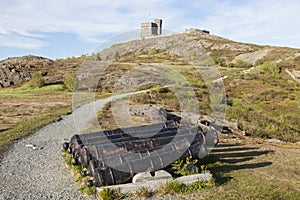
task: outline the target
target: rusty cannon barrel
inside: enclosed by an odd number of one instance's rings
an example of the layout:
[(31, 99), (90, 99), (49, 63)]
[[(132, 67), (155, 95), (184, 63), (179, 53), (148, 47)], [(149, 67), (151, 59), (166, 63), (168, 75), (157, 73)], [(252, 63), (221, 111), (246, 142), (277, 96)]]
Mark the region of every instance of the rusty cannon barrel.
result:
[[(123, 148), (127, 151), (131, 151), (134, 149), (144, 149), (154, 145), (150, 144), (154, 141), (145, 142), (141, 137), (148, 137), (149, 134), (158, 133), (158, 136), (154, 135), (153, 141), (155, 137), (163, 137), (168, 134), (172, 138), (176, 133), (177, 128), (174, 121), (167, 121), (166, 123), (162, 123), (145, 126), (124, 128), (120, 129), (110, 130), (103, 131), (80, 135), (74, 135), (71, 139), (70, 143), (63, 145), (73, 157), (72, 163), (77, 163), (76, 159), (82, 157), (80, 151), (83, 151), (83, 157), (86, 153), (86, 149), (82, 147), (93, 146), (91, 145), (103, 146), (104, 149), (106, 146), (110, 146), (104, 143), (111, 143), (111, 141), (115, 145), (119, 146), (119, 150)], [(131, 134), (138, 136), (134, 138)]]
[[(76, 158), (80, 161), (78, 162), (83, 164), (86, 168), (91, 158), (91, 154), (98, 159), (110, 161), (116, 159), (113, 157), (117, 156), (116, 160), (127, 160), (132, 158), (127, 156), (133, 153), (130, 152), (145, 152), (156, 151), (172, 141), (176, 134), (176, 139), (179, 140), (186, 139), (190, 138), (188, 143), (192, 143), (197, 133), (198, 129), (192, 130), (185, 126), (181, 126), (180, 130), (170, 129), (167, 132), (164, 128), (157, 134), (148, 138), (141, 138), (131, 137), (130, 139), (124, 138), (113, 139), (109, 141), (97, 140), (93, 140), (88, 143), (84, 145), (79, 146), (75, 152), (76, 155), (81, 155)], [(148, 134), (145, 132), (144, 136)], [(77, 151), (81, 151), (77, 153)]]
[(136, 173), (137, 172), (149, 171), (153, 171), (153, 169), (162, 169), (173, 161), (174, 153), (179, 159), (184, 159), (190, 156), (196, 157), (201, 149), (200, 145), (204, 145), (198, 142), (193, 144), (182, 154), (181, 148), (180, 150), (179, 144), (172, 146), (167, 152), (158, 154), (152, 153), (148, 151), (146, 155), (140, 154), (140, 159), (131, 160), (127, 159), (127, 160), (117, 165), (114, 161), (107, 159), (107, 163), (102, 161), (96, 160), (90, 160), (89, 170), (88, 168), (90, 174), (93, 178), (93, 184), (97, 186), (112, 185), (116, 184), (125, 183), (131, 180)]
[(184, 159), (189, 156), (202, 157), (198, 155), (206, 155), (206, 135), (200, 127), (176, 126), (175, 121), (168, 121), (164, 123), (155, 124), (144, 126), (133, 127), (103, 131), (79, 135), (75, 135), (71, 138), (70, 143), (64, 143), (63, 148), (67, 150), (72, 156), (72, 165), (81, 165), (83, 170), (82, 175), (89, 175), (93, 179), (87, 182), (88, 186), (94, 185), (99, 186), (118, 184), (129, 182), (136, 173), (147, 171), (153, 171), (161, 169), (169, 165), (175, 160), (179, 158)]
[(66, 147), (64, 143), (64, 148), (68, 147), (67, 148), (70, 154), (71, 154), (82, 144), (89, 145), (89, 144), (98, 142), (99, 143), (104, 141), (103, 139), (107, 138), (111, 141), (119, 139), (122, 140), (134, 140), (134, 138), (132, 134), (136, 135), (138, 137), (143, 137), (147, 136), (152, 133), (162, 133), (166, 131), (177, 130), (177, 129), (176, 125), (174, 121), (167, 121), (166, 123), (152, 124), (152, 125), (133, 127), (124, 128), (120, 128), (113, 130), (108, 130), (79, 135), (74, 135), (71, 139), (70, 143)]

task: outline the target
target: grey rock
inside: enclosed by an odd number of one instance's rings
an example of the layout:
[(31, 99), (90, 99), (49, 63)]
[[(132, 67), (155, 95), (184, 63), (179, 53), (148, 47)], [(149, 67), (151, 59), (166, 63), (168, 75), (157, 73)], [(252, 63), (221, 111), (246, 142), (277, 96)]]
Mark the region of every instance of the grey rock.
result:
[(206, 174), (198, 174), (186, 176), (183, 176), (175, 179), (174, 181), (175, 181), (188, 185), (200, 180), (204, 181), (208, 181), (212, 179), (212, 174), (208, 173), (204, 173)]
[(144, 182), (159, 180), (163, 180), (163, 179), (167, 180), (171, 180), (172, 179), (172, 175), (169, 173), (163, 170), (160, 170), (156, 171), (154, 176), (151, 175), (150, 172), (144, 172), (136, 174), (133, 178), (132, 183), (134, 184)]
[(277, 139), (268, 139), (267, 141), (271, 143), (278, 143), (283, 142), (281, 140)]
[[(137, 182), (133, 183), (117, 185), (107, 186), (101, 187), (96, 189), (100, 192), (105, 188), (116, 189), (120, 189), (121, 192), (126, 193), (133, 193), (140, 189), (141, 188), (147, 188), (148, 191), (153, 191), (157, 189), (168, 182), (169, 181), (175, 181), (188, 185), (200, 180), (207, 181), (211, 180), (212, 178), (212, 174), (208, 173), (202, 174), (198, 174), (180, 177), (181, 178), (171, 179), (173, 178), (153, 179), (151, 180), (147, 178), (150, 178), (148, 173), (140, 173), (139, 178), (144, 177), (146, 181)], [(157, 172), (164, 176), (165, 172), (161, 170)], [(153, 199), (156, 199), (160, 197), (155, 196), (157, 197), (153, 197)], [(166, 196), (165, 195), (163, 199), (165, 199)]]

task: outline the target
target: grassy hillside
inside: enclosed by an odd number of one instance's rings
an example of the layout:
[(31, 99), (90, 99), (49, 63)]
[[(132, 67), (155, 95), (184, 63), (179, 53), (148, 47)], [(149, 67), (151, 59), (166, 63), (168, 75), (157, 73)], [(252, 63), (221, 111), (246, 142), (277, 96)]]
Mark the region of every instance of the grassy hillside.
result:
[[(215, 37), (207, 39), (207, 35), (200, 34), (200, 36), (193, 36), (196, 40), (206, 44), (207, 53), (211, 55), (212, 60), (217, 61), (216, 66), (224, 80), (227, 99), (226, 116), (226, 120), (238, 123), (248, 136), (268, 138), (276, 138), (287, 141), (296, 142), (300, 140), (300, 106), (300, 90), (299, 83), (290, 76), (285, 70), (299, 70), (300, 64), (299, 50), (279, 47), (269, 47), (238, 43)], [(102, 93), (113, 92), (115, 84), (124, 74), (137, 66), (146, 65), (157, 65), (159, 62), (162, 66), (171, 68), (184, 75), (194, 90), (199, 101), (199, 109), (201, 114), (211, 114), (210, 101), (207, 86), (202, 77), (201, 71), (195, 71), (192, 65), (180, 57), (170, 53), (166, 50), (151, 49), (139, 51), (138, 42), (133, 41), (128, 43), (113, 46), (112, 48), (100, 53), (105, 54), (112, 54), (113, 50), (121, 52), (129, 47), (137, 46), (137, 52), (133, 52), (125, 54), (117, 58), (114, 63), (110, 64), (104, 73), (98, 86), (98, 92)], [(158, 104), (165, 108), (176, 111), (180, 110), (178, 101), (171, 90), (164, 90), (162, 93), (154, 89), (149, 92), (131, 96), (131, 104)], [(99, 122), (103, 124), (113, 125), (113, 119), (108, 119), (110, 106), (105, 106), (107, 110), (101, 111)], [(159, 44), (164, 43), (164, 39), (158, 39)], [(210, 41), (211, 45), (203, 41)], [(110, 128), (108, 125), (104, 128)]]
[(71, 93), (66, 90), (64, 85), (57, 85), (45, 86), (41, 88), (31, 88), (26, 85), (18, 88), (6, 88), (0, 90), (0, 149), (0, 158), (9, 144), (15, 140), (21, 138), (54, 121), (59, 120), (61, 116), (71, 111)]
[[(281, 47), (262, 46), (251, 44), (239, 43), (216, 36), (207, 34), (197, 30), (190, 30), (185, 33), (162, 37), (156, 37), (143, 40), (135, 40), (118, 44), (90, 56), (52, 60), (31, 56), (16, 58), (9, 58), (1, 62), (2, 67), (7, 68), (12, 73), (28, 72), (32, 75), (36, 72), (42, 73), (47, 87), (36, 89), (25, 88), (29, 80), (24, 80), (25, 86), (19, 85), (0, 90), (1, 102), (1, 112), (0, 125), (1, 133), (10, 129), (20, 122), (51, 112), (71, 104), (71, 94), (59, 84), (63, 83), (66, 77), (79, 71), (82, 75), (88, 67), (88, 79), (83, 81), (88, 87), (96, 88), (97, 94), (105, 94), (113, 92), (116, 82), (127, 72), (134, 68), (145, 68), (145, 65), (159, 65), (171, 68), (185, 76), (194, 90), (199, 101), (199, 109), (201, 114), (209, 114), (211, 110), (208, 89), (201, 76), (201, 72), (194, 70), (190, 62), (176, 53), (185, 48), (189, 55), (194, 55), (194, 49), (201, 47), (203, 52), (211, 58), (211, 63), (214, 63), (224, 80), (227, 98), (226, 120), (237, 122), (245, 131), (246, 135), (267, 138), (278, 138), (283, 140), (295, 142), (300, 140), (299, 113), (300, 98), (298, 74), (300, 67), (300, 50), (296, 49)], [(131, 104), (156, 104), (175, 111), (179, 111), (179, 102), (170, 90), (161, 90), (154, 89), (147, 93), (132, 96)], [(136, 89), (152, 88), (155, 84), (143, 85), (136, 84)], [(99, 70), (106, 61), (106, 70), (99, 76)], [(101, 123), (105, 123), (105, 119), (100, 119)]]

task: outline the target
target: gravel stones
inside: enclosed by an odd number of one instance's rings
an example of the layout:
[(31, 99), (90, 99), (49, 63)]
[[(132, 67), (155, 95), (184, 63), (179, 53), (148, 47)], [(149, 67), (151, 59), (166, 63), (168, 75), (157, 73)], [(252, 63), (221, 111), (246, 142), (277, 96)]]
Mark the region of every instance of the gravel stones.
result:
[[(73, 135), (76, 129), (74, 123), (73, 114), (63, 117), (61, 121), (50, 124), (46, 126), (30, 136), (15, 142), (6, 155), (0, 162), (0, 199), (28, 199), (32, 200), (51, 199), (60, 199), (64, 200), (71, 199), (96, 199), (96, 197), (85, 198), (78, 190), (81, 186), (76, 183), (69, 170), (66, 169), (66, 166), (62, 156), (62, 143)], [(94, 103), (91, 103), (78, 109), (73, 112), (83, 112), (89, 106), (94, 106)], [(100, 107), (105, 101), (103, 100), (99, 101)], [(34, 147), (44, 147), (42, 148), (32, 148)]]

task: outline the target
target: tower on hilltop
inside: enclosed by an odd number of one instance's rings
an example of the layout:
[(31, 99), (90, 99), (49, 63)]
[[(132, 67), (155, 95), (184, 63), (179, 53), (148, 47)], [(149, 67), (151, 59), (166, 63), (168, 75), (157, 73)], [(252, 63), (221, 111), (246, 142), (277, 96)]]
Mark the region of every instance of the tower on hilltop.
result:
[(155, 19), (154, 22), (150, 22), (142, 23), (141, 26), (141, 36), (142, 38), (154, 36), (163, 34), (162, 33), (162, 19)]
[(155, 22), (157, 26), (157, 35), (161, 35), (162, 33), (162, 19), (155, 19)]

